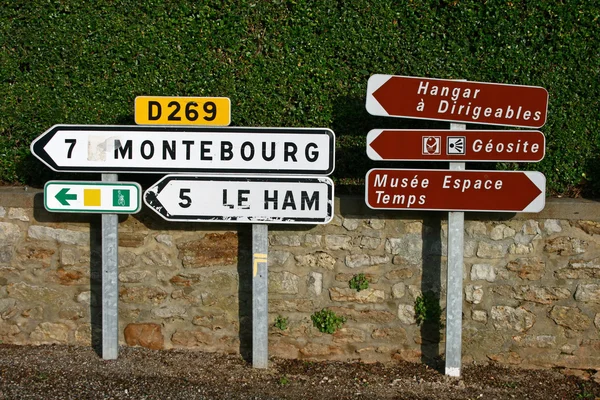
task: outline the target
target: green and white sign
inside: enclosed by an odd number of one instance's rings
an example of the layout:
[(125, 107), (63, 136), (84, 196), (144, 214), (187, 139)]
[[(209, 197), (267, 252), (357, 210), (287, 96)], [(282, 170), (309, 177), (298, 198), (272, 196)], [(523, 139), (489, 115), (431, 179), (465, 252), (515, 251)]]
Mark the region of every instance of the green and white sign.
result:
[(44, 205), (47, 211), (54, 212), (95, 213), (110, 213), (133, 214), (139, 212), (141, 205), (141, 188), (139, 184), (134, 182), (94, 182), (72, 181), (48, 181), (44, 188)]

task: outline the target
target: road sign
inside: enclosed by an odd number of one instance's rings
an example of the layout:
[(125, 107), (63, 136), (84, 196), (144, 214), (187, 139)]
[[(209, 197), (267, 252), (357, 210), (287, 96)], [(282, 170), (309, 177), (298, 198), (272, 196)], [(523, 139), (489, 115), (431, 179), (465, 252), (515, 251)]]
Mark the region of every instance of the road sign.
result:
[(365, 202), (372, 209), (407, 209), (453, 211), (489, 211), (512, 212), (540, 212), (545, 206), (545, 178), (542, 173), (530, 171), (468, 171), (409, 169), (371, 169), (366, 176), (366, 185)]
[(54, 171), (68, 171), (114, 173), (119, 172), (134, 173), (266, 173), (286, 175), (293, 174), (309, 175), (330, 174), (334, 168), (334, 132), (324, 128), (284, 128), (192, 127), (121, 126), (70, 125), (55, 125), (32, 142), (31, 149), (32, 153)]
[(372, 75), (368, 81), (366, 107), (368, 112), (373, 115), (460, 122), (538, 128), (544, 125), (547, 115), (548, 93), (543, 87), (462, 81), (389, 75)]
[(419, 161), (444, 161), (465, 162), (469, 161), (526, 162), (536, 162), (543, 159), (545, 152), (545, 138), (542, 132), (536, 131), (510, 131), (500, 130), (496, 131), (488, 130), (481, 131), (469, 130), (404, 130), (376, 129), (369, 132), (367, 136), (367, 155), (371, 160)]
[(47, 210), (53, 212), (96, 213), (109, 213), (132, 214), (139, 212), (141, 205), (141, 188), (139, 184), (134, 182), (114, 182), (106, 183), (102, 182), (64, 181), (48, 181), (44, 188), (44, 205)]
[(321, 224), (329, 223), (333, 215), (333, 182), (327, 177), (302, 178), (288, 177), (230, 176), (204, 176), (168, 175), (144, 192), (144, 203), (168, 221), (222, 222)]
[(155, 96), (138, 96), (135, 100), (135, 123), (142, 125), (201, 125), (226, 126), (230, 124), (231, 120), (231, 110), (230, 99), (225, 97), (177, 97)]

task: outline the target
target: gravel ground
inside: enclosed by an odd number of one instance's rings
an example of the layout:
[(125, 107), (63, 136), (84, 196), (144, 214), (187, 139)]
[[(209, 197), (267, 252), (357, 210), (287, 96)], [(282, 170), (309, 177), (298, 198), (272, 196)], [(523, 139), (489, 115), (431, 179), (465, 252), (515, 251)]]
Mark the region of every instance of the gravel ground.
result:
[(491, 365), (481, 366), (464, 366), (461, 379), (447, 377), (435, 369), (423, 365), (403, 362), (367, 364), (355, 362), (314, 362), (295, 360), (272, 359), (267, 370), (257, 370), (239, 356), (178, 350), (158, 351), (127, 347), (120, 348), (118, 360), (104, 361), (91, 348), (67, 346), (24, 346), (0, 345), (0, 399), (275, 399), (541, 399), (600, 399), (600, 384), (549, 370), (522, 370)]

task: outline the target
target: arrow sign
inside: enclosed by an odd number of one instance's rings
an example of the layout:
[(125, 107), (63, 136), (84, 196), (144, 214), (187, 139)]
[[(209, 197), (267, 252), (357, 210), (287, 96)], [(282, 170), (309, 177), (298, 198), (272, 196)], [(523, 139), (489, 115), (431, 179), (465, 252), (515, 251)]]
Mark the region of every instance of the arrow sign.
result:
[(59, 201), (61, 205), (68, 206), (70, 205), (68, 201), (69, 200), (76, 200), (78, 195), (74, 194), (68, 194), (68, 191), (71, 189), (66, 187), (64, 188), (63, 188), (56, 194), (55, 199)]
[(110, 173), (123, 172), (137, 173), (202, 172), (296, 174), (306, 175), (329, 174), (334, 170), (334, 132), (324, 128), (303, 128), (173, 127), (145, 126), (56, 125), (31, 142), (31, 152), (51, 169), (59, 171), (94, 172)]
[(269, 223), (322, 224), (328, 223), (333, 218), (333, 182), (327, 177), (303, 178), (283, 177), (231, 176), (202, 176), (168, 175), (144, 192), (144, 202), (164, 219), (171, 221)]
[(365, 202), (372, 209), (406, 209), (452, 211), (489, 211), (512, 212), (540, 212), (545, 206), (545, 178), (542, 173), (530, 171), (465, 171), (405, 169), (371, 169), (366, 176), (366, 185)]
[(545, 138), (542, 132), (536, 131), (495, 131), (489, 130), (483, 131), (415, 130), (388, 130), (376, 129), (369, 132), (367, 136), (367, 154), (371, 160), (419, 161), (444, 161), (465, 162), (469, 161), (520, 162), (536, 162), (543, 159), (545, 152)]
[(44, 207), (51, 212), (97, 213), (133, 214), (139, 212), (141, 205), (141, 186), (134, 182), (109, 182), (57, 181), (48, 181), (44, 187)]
[(366, 108), (371, 115), (401, 117), (458, 122), (540, 128), (545, 124), (547, 114), (548, 93), (543, 87), (476, 82), (387, 75), (372, 75), (368, 81)]

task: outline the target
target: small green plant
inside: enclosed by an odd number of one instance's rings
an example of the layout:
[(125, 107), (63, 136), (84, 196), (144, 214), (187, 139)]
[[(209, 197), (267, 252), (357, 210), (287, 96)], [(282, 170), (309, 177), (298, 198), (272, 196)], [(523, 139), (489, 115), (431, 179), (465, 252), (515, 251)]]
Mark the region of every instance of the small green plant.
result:
[(414, 307), (415, 309), (415, 318), (418, 325), (424, 324), (424, 322), (440, 324), (441, 313), (441, 309), (439, 303), (439, 299), (437, 295), (432, 292), (425, 292), (420, 296), (416, 298)]
[(287, 317), (283, 317), (280, 315), (278, 315), (275, 320), (274, 326), (283, 331), (284, 329), (285, 331), (288, 327), (289, 320)]
[(313, 324), (320, 332), (332, 334), (338, 329), (346, 322), (346, 318), (338, 316), (332, 311), (324, 308), (320, 311), (318, 311), (312, 314), (311, 317)]
[(279, 380), (279, 384), (280, 386), (284, 386), (290, 383), (290, 380), (288, 376), (286, 375), (282, 376), (281, 376)]
[(594, 399), (595, 397), (595, 395), (587, 390), (587, 388), (585, 384), (580, 384), (580, 393), (577, 394), (576, 399)]
[(364, 273), (360, 273), (356, 275), (355, 275), (350, 279), (349, 283), (349, 287), (358, 291), (359, 292), (368, 288), (369, 286), (369, 282)]

